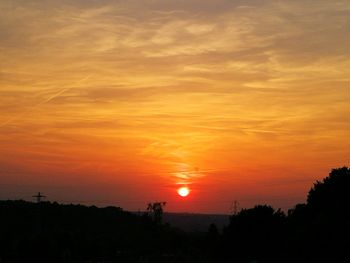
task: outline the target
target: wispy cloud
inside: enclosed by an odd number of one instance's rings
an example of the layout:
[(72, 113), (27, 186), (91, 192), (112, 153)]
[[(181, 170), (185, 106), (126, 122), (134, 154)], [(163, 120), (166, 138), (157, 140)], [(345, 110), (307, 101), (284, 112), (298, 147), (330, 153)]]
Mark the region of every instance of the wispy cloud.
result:
[[(196, 182), (221, 178), (228, 184), (237, 184), (238, 180), (229, 181), (233, 173), (256, 179), (256, 172), (248, 169), (250, 165), (286, 168), (290, 162), (300, 163), (297, 170), (308, 161), (315, 167), (328, 168), (347, 158), (350, 141), (346, 138), (349, 131), (350, 33), (350, 6), (347, 0), (321, 1), (206, 1), (201, 0), (179, 1), (52, 1), (41, 3), (34, 1), (0, 1), (0, 163), (22, 164), (25, 169), (58, 170), (67, 176), (72, 172), (82, 177), (94, 167), (103, 180), (117, 182), (143, 176), (147, 178), (168, 178)], [(274, 178), (279, 169), (263, 169), (262, 178)], [(119, 174), (130, 175), (129, 179), (121, 179)], [(200, 171), (221, 171), (197, 173), (196, 168)]]

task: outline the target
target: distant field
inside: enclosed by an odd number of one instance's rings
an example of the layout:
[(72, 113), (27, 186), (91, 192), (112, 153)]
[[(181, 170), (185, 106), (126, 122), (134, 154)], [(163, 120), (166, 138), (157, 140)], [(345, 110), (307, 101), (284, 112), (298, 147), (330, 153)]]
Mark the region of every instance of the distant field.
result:
[(222, 230), (224, 226), (228, 225), (229, 221), (229, 215), (205, 214), (178, 213), (165, 213), (163, 221), (170, 224), (171, 226), (176, 227), (188, 232), (197, 231), (207, 231), (210, 225), (211, 224), (215, 224), (219, 230)]

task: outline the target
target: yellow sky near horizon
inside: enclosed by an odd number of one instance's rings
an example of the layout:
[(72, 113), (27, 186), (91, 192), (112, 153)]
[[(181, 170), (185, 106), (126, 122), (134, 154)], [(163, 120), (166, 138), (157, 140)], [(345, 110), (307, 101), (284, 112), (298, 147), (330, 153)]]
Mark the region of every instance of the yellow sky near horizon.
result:
[[(144, 209), (149, 201), (166, 200), (170, 211), (228, 212), (231, 202), (237, 198), (244, 207), (259, 203), (271, 203), (277, 207), (287, 208), (304, 199), (314, 180), (324, 178), (332, 168), (349, 164), (350, 134), (350, 3), (346, 1), (250, 1), (206, 0), (172, 1), (168, 0), (130, 1), (6, 1), (0, 1), (0, 198), (30, 198), (33, 191), (42, 191), (55, 200), (119, 205), (127, 209)], [(187, 200), (179, 200), (175, 190), (182, 184), (190, 185), (192, 191)]]

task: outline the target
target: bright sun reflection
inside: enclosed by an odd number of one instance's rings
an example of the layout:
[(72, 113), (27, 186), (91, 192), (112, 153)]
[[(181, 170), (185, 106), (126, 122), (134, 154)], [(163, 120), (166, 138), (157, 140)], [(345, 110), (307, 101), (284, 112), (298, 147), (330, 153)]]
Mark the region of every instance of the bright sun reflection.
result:
[(182, 187), (177, 190), (177, 191), (180, 196), (185, 197), (189, 195), (190, 191), (188, 187)]

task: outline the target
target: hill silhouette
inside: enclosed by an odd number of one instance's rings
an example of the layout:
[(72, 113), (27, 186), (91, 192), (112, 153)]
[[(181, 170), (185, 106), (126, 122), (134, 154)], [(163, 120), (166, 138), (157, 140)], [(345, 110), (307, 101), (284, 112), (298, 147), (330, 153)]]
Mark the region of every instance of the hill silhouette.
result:
[(165, 212), (163, 217), (163, 221), (170, 224), (172, 226), (180, 229), (186, 232), (207, 232), (211, 224), (215, 224), (217, 228), (221, 231), (229, 222), (229, 215), (217, 214), (205, 214), (183, 213), (171, 213)]
[(320, 181), (315, 182), (308, 193), (306, 203), (297, 205), (286, 214), (282, 211), (265, 204), (242, 210), (230, 217), (221, 234), (216, 224), (210, 224), (206, 230), (201, 232), (184, 232), (161, 221), (163, 217), (163, 209), (159, 210), (160, 215), (146, 214), (137, 215), (116, 207), (99, 208), (94, 206), (72, 205), (65, 205), (52, 202), (0, 201), (0, 262), (166, 262), (250, 262), (328, 262), (341, 263), (350, 262), (349, 246), (350, 226), (350, 169), (346, 167), (331, 170), (329, 176)]
[(115, 207), (98, 208), (94, 206), (89, 207), (80, 205), (65, 205), (47, 202), (34, 203), (23, 201), (0, 201), (0, 255), (3, 262), (130, 262), (167, 262), (168, 258), (178, 258), (185, 261), (191, 259), (191, 253), (182, 253), (183, 249), (187, 251), (185, 234), (178, 230), (165, 225), (160, 225), (146, 215), (138, 216)]

